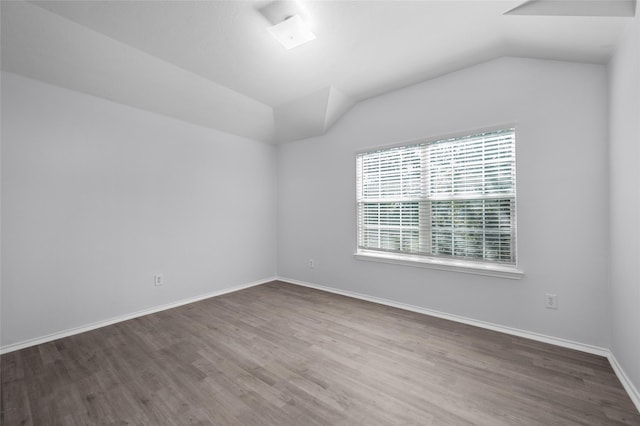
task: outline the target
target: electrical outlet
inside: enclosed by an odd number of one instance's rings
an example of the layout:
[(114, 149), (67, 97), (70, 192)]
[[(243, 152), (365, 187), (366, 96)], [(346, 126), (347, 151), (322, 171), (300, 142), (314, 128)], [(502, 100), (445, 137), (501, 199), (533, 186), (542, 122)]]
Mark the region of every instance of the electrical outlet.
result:
[(157, 286), (161, 286), (164, 284), (163, 275), (161, 274), (158, 274), (154, 275), (154, 285)]
[(309, 259), (308, 261), (308, 265), (309, 269), (314, 269), (316, 265), (315, 260), (313, 259)]
[(558, 305), (557, 296), (556, 294), (545, 293), (545, 308), (550, 309), (558, 309)]

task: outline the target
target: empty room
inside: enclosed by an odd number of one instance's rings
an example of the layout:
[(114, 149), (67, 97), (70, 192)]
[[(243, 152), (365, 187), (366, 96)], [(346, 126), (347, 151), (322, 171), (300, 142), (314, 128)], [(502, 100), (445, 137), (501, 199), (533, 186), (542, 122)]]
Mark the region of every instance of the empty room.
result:
[(1, 141), (0, 424), (5, 425), (640, 425), (640, 23), (635, 0), (203, 1), (47, 1), (1, 0)]

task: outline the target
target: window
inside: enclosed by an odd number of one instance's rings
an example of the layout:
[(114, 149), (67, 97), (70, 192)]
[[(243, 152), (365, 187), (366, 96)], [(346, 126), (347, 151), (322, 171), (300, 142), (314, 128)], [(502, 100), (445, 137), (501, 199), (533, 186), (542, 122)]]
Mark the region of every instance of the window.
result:
[(443, 264), (447, 263), (486, 269), (516, 268), (516, 196), (515, 129), (511, 128), (466, 136), (371, 151), (357, 155), (357, 177), (358, 253), (394, 259)]

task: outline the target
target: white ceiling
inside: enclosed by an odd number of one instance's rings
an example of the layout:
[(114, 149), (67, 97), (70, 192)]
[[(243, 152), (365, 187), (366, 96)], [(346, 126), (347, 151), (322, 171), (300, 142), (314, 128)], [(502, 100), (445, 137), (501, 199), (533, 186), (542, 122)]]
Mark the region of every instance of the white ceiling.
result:
[(322, 134), (357, 101), (500, 56), (519, 56), (605, 64), (635, 8), (635, 0), (535, 0), (520, 8), (522, 0), (419, 1), (302, 1), (317, 40), (287, 51), (265, 30), (271, 25), (259, 11), (269, 1), (2, 1), (2, 69), (29, 77), (242, 136), (269, 142), (281, 142)]

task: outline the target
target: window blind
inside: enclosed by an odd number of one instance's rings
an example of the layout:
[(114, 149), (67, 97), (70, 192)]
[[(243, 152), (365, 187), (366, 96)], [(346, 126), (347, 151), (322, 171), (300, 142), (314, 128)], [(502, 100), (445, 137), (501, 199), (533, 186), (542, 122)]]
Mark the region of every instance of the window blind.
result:
[(357, 181), (358, 249), (424, 256), (449, 257), (510, 264), (515, 264), (516, 258), (515, 182), (516, 178), (515, 147), (515, 128), (379, 150), (358, 154), (356, 163)]

